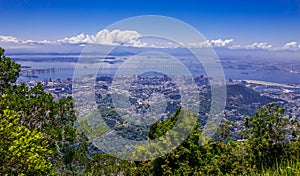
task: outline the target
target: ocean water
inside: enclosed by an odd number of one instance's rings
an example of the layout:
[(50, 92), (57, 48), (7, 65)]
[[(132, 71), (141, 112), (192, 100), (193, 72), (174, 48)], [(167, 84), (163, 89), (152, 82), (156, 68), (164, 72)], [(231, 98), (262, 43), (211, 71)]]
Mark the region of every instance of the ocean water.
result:
[[(23, 66), (22, 70), (35, 69), (48, 69), (52, 71), (50, 71), (23, 72), (21, 76), (19, 77), (19, 81), (30, 81), (32, 80), (37, 81), (60, 79), (73, 78), (75, 68), (77, 68), (77, 75), (78, 73), (82, 76), (88, 75), (87, 70), (91, 69), (98, 70), (99, 75), (103, 74), (108, 75), (114, 75), (118, 68), (127, 60), (125, 59), (120, 62), (102, 62), (100, 67), (97, 61), (82, 63), (77, 63), (75, 57), (70, 61), (69, 57), (64, 57), (60, 59), (56, 58), (59, 56), (50, 56), (45, 57), (39, 60), (40, 56), (23, 56), (21, 60), (16, 58), (16, 62)], [(256, 80), (272, 82), (286, 84), (296, 84), (300, 85), (300, 73), (291, 72), (279, 69), (258, 69), (254, 62), (253, 67), (250, 62), (249, 64), (242, 68), (238, 68), (234, 67), (237, 63), (225, 62), (221, 62), (223, 67), (224, 74), (226, 79), (241, 80)], [(206, 75), (206, 71), (201, 65), (190, 62), (185, 62), (183, 58), (183, 62), (192, 75)]]

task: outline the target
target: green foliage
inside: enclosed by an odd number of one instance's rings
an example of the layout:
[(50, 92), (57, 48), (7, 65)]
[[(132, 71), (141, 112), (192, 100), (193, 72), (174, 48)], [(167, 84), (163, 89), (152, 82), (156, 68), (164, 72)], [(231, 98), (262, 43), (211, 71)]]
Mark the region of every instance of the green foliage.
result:
[[(295, 125), (292, 121), (283, 117), (284, 110), (273, 103), (259, 109), (254, 117), (247, 117), (247, 128), (244, 132), (247, 136), (246, 141), (242, 142), (233, 141), (231, 135), (231, 129), (234, 124), (226, 119), (221, 123), (215, 134), (215, 138), (204, 145), (199, 145), (198, 142), (201, 136), (201, 130), (198, 130), (198, 123), (187, 139), (178, 147), (170, 153), (150, 161), (136, 162), (135, 171), (135, 175), (223, 175), (257, 175), (257, 173), (263, 173), (270, 168), (276, 173), (291, 173), (296, 174), (295, 169), (291, 169), (286, 172), (282, 172), (274, 171), (274, 165), (276, 162), (278, 168), (283, 167), (285, 162), (292, 160), (299, 162), (299, 144), (300, 139), (293, 142), (288, 142), (287, 134), (292, 133), (289, 129)], [(179, 118), (179, 109), (171, 119), (160, 122), (156, 122), (151, 126), (149, 134), (150, 139), (158, 138), (166, 134), (171, 129)], [(145, 155), (143, 148), (140, 149), (141, 155)]]
[(245, 127), (246, 125), (245, 137), (246, 137), (254, 155), (256, 164), (260, 169), (264, 167), (269, 167), (275, 164), (275, 162), (281, 161), (283, 159), (288, 157), (287, 151), (289, 146), (287, 134), (289, 134), (289, 127), (293, 125), (289, 119), (284, 116), (284, 109), (271, 103), (264, 107), (260, 107), (257, 111), (255, 117), (246, 117)]
[(132, 168), (134, 168), (134, 163), (128, 162), (130, 161), (121, 160), (119, 159), (106, 154), (96, 154), (91, 160), (87, 167), (88, 173), (87, 171), (87, 175), (132, 175)]
[(66, 174), (79, 175), (84, 173), (85, 169), (86, 166), (89, 161), (88, 154), (89, 154), (87, 149), (86, 147), (86, 143), (82, 143), (84, 144), (81, 144), (79, 149), (78, 151), (75, 147), (73, 148), (67, 149), (63, 159), (63, 161), (65, 167), (61, 168), (66, 170), (60, 173)]
[(180, 107), (171, 118), (166, 120), (162, 122), (157, 122), (153, 123), (150, 127), (149, 134), (149, 138), (152, 139), (158, 138), (165, 134), (166, 134), (166, 132), (173, 128), (175, 124), (180, 116), (181, 109)]
[(89, 124), (87, 120), (81, 120), (80, 123), (80, 127), (85, 133), (86, 134), (91, 138), (95, 138), (100, 136), (104, 134), (104, 133), (108, 131), (107, 127), (101, 125), (95, 126), (95, 127)]
[(231, 132), (232, 129), (234, 125), (234, 122), (230, 121), (226, 119), (222, 119), (224, 120), (219, 124), (219, 126), (214, 135), (213, 140), (218, 142), (222, 142), (226, 143), (230, 141), (231, 140), (232, 142), (233, 138)]
[(52, 153), (52, 151), (48, 149), (49, 145), (47, 140), (46, 142), (42, 133), (35, 130), (29, 130), (27, 127), (18, 125), (20, 118), (16, 113), (10, 110), (4, 110), (2, 115), (0, 113), (0, 144), (0, 158), (1, 156), (0, 165), (0, 175), (6, 175), (4, 174), (15, 175), (19, 174), (30, 175), (50, 175), (54, 174), (54, 169), (52, 163), (47, 159)]
[(270, 176), (277, 176), (281, 175), (286, 176), (299, 176), (300, 174), (300, 161), (298, 160), (292, 160), (288, 162), (279, 163), (281, 164), (277, 163), (274, 167), (270, 168), (262, 169), (262, 171), (260, 171), (252, 172), (251, 175), (255, 175)]
[(14, 62), (8, 57), (7, 57), (4, 55), (5, 51), (4, 49), (0, 47), (0, 91), (14, 83), (15, 83), (19, 75), (20, 70), (21, 66), (18, 64)]
[[(251, 89), (241, 85), (231, 85), (227, 86), (227, 96), (233, 98), (235, 98), (239, 101), (234, 103), (241, 106), (244, 105), (250, 105), (254, 102), (255, 102), (259, 103), (263, 105), (273, 102), (271, 101), (275, 101), (278, 99), (274, 99), (266, 96), (261, 96), (259, 92), (254, 91)], [(227, 105), (229, 105), (229, 106), (233, 104), (233, 101), (230, 99), (227, 100)]]
[[(206, 145), (199, 145), (199, 140), (201, 136), (201, 130), (198, 128), (200, 124), (196, 123), (190, 135), (175, 149), (170, 153), (150, 161), (136, 162), (135, 175), (144, 175), (142, 174), (151, 175), (212, 175), (235, 174), (233, 175), (248, 173), (252, 172), (251, 159), (248, 155), (250, 149), (246, 144), (232, 141), (230, 139), (230, 128), (231, 126), (229, 122), (225, 120), (221, 125), (222, 128), (217, 130), (220, 141), (214, 141), (210, 140)], [(179, 118), (182, 110), (180, 108), (172, 118), (161, 122), (157, 122), (150, 126), (149, 139), (155, 139), (167, 134), (169, 130), (173, 128), (176, 122)], [(148, 155), (142, 147), (138, 150), (140, 155)], [(174, 134), (173, 138), (179, 138), (181, 134)], [(184, 113), (185, 116), (191, 116), (192, 114), (188, 113)], [(152, 155), (157, 151), (151, 151)]]
[[(60, 99), (55, 101), (53, 96), (49, 93), (45, 92), (42, 85), (39, 82), (34, 88), (29, 88), (23, 83), (19, 85), (7, 88), (4, 92), (5, 92), (7, 96), (6, 99), (2, 99), (0, 103), (0, 110), (6, 108), (6, 107), (19, 113), (23, 125), (32, 130), (37, 129), (45, 134), (47, 139), (51, 142), (53, 147), (60, 146), (65, 146), (64, 143), (67, 144), (75, 140), (69, 137), (74, 136), (74, 130), (71, 129), (76, 119), (75, 115), (74, 106), (71, 96), (65, 99)], [(64, 141), (62, 144), (61, 141)]]
[(66, 147), (72, 145), (77, 141), (74, 141), (82, 138), (77, 138), (78, 134), (74, 128), (74, 123), (76, 119), (75, 115), (74, 106), (73, 102), (71, 97), (64, 99), (55, 100), (51, 94), (44, 91), (43, 87), (40, 83), (33, 87), (29, 89), (23, 82), (19, 85), (15, 85), (7, 88), (3, 91), (6, 95), (5, 99), (1, 98), (0, 105), (0, 114), (3, 109), (7, 108), (14, 111), (19, 113), (20, 119), (20, 125), (24, 126), (32, 131), (35, 130), (42, 133), (45, 141), (49, 143), (48, 147), (52, 152), (50, 157), (52, 162), (56, 162), (63, 159), (64, 152)]
[[(22, 144), (14, 144), (18, 148), (23, 148), (20, 146), (32, 147), (27, 153), (22, 154), (23, 158), (30, 157), (30, 161), (26, 162), (23, 161), (14, 167), (14, 163), (8, 163), (7, 167), (9, 167), (13, 170), (17, 169), (21, 173), (26, 171), (26, 163), (30, 164), (30, 162), (44, 164), (52, 167), (51, 163), (55, 164), (63, 160), (67, 147), (73, 145), (77, 142), (85, 140), (84, 136), (79, 135), (74, 127), (74, 123), (76, 120), (76, 115), (73, 101), (71, 96), (64, 99), (55, 100), (51, 94), (44, 91), (43, 85), (39, 83), (35, 86), (30, 88), (24, 83), (17, 85), (15, 83), (19, 75), (20, 66), (4, 55), (4, 50), (0, 47), (0, 72), (0, 96), (0, 115), (4, 116), (6, 111), (12, 111), (18, 113), (18, 119), (14, 125), (16, 127), (10, 130), (16, 129), (11, 133), (15, 134), (14, 142), (26, 142), (23, 136), (29, 137), (27, 143), (39, 143), (39, 145), (35, 145), (36, 150), (31, 145), (27, 146)], [(45, 161), (41, 161), (41, 150), (40, 145), (46, 148), (49, 153), (45, 152)], [(20, 153), (13, 153), (13, 155), (21, 156)], [(2, 133), (0, 137), (2, 139), (6, 133)], [(4, 151), (10, 149), (5, 147)], [(65, 167), (63, 164), (58, 167)], [(36, 166), (37, 172), (39, 166)], [(31, 152), (34, 157), (30, 156)]]

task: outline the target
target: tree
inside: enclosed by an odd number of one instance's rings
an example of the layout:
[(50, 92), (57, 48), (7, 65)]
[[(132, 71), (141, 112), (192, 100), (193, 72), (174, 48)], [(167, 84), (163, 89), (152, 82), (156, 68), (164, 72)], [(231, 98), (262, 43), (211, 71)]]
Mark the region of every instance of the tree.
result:
[[(199, 161), (200, 155), (198, 143), (199, 141), (200, 132), (198, 128), (199, 123), (194, 123), (195, 117), (189, 111), (179, 108), (172, 117), (161, 122), (157, 121), (150, 126), (149, 135), (149, 139), (153, 140), (157, 138), (160, 138), (159, 142), (151, 144), (148, 146), (138, 146), (134, 156), (137, 158), (141, 158), (147, 156), (154, 157), (161, 156), (157, 158), (149, 161), (135, 161), (136, 166), (133, 170), (134, 175), (141, 175), (145, 174), (150, 175), (182, 175), (193, 174), (197, 168), (200, 164)], [(174, 143), (177, 147), (177, 143), (183, 139), (184, 129), (185, 126), (193, 126), (192, 131), (187, 139), (183, 140), (183, 143), (181, 144), (174, 150)], [(162, 156), (161, 151), (165, 151), (169, 149), (173, 151)], [(177, 126), (177, 130), (175, 130), (171, 133), (169, 133), (170, 130), (175, 128), (175, 123)]]
[[(207, 143), (203, 145), (199, 145), (199, 140), (201, 137), (200, 122), (196, 123), (193, 129), (187, 138), (175, 149), (171, 152), (165, 155), (150, 161), (136, 162), (136, 167), (133, 173), (136, 175), (142, 175), (146, 173), (146, 175), (223, 175), (228, 174), (233, 175), (237, 175), (249, 173), (252, 169), (250, 164), (251, 158), (248, 157), (249, 149), (247, 145), (231, 140), (230, 134), (230, 130), (232, 123), (226, 120), (223, 121), (217, 131), (215, 139), (209, 139)], [(178, 109), (172, 117), (162, 122), (156, 122), (150, 126), (149, 138), (154, 139), (160, 137), (165, 134), (171, 129), (173, 128), (181, 113), (182, 109)], [(141, 156), (145, 155), (149, 155), (150, 152), (141, 147), (138, 154)], [(194, 114), (188, 113), (182, 113), (188, 117)], [(181, 134), (174, 134), (173, 138), (178, 138)], [(154, 152), (150, 153), (151, 154), (156, 153)]]
[(16, 82), (16, 81), (19, 76), (20, 68), (21, 68), (20, 65), (14, 62), (8, 57), (7, 57), (4, 55), (5, 51), (4, 49), (0, 47), (0, 91), (4, 88), (5, 88)]
[(68, 97), (64, 99), (55, 100), (51, 94), (44, 91), (42, 84), (39, 83), (35, 86), (31, 88), (27, 87), (23, 82), (19, 85), (13, 86), (7, 88), (3, 91), (6, 95), (6, 99), (1, 99), (0, 104), (0, 111), (8, 107), (9, 109), (14, 111), (20, 114), (20, 124), (27, 127), (28, 129), (32, 130), (36, 129), (41, 132), (45, 135), (45, 140), (48, 140), (54, 152), (56, 153), (60, 152), (60, 148), (63, 148), (75, 142), (76, 132), (73, 126), (76, 119), (74, 107), (74, 104), (71, 97)]
[[(16, 84), (16, 81), (19, 75), (20, 70), (20, 66), (4, 55), (4, 49), (0, 48), (0, 95), (5, 95), (5, 98), (0, 96), (0, 114), (3, 115), (7, 110), (12, 111), (18, 114), (18, 121), (17, 125), (34, 133), (33, 136), (39, 139), (38, 137), (42, 137), (43, 141), (47, 142), (47, 149), (51, 151), (51, 154), (45, 159), (52, 162), (54, 164), (64, 160), (64, 156), (67, 152), (68, 147), (69, 147), (87, 139), (84, 136), (78, 133), (74, 127), (74, 123), (76, 122), (76, 113), (74, 109), (74, 103), (72, 97), (69, 97), (62, 99), (55, 100), (53, 96), (45, 91), (42, 84), (38, 83), (34, 86), (30, 88), (24, 83)], [(58, 167), (65, 167), (65, 165), (58, 165)], [(21, 134), (17, 136), (21, 139)], [(20, 133), (25, 131), (23, 129)]]
[(114, 157), (107, 154), (97, 154), (93, 156), (93, 157), (90, 161), (87, 167), (87, 174), (90, 175), (133, 175), (132, 171), (131, 173), (132, 168), (134, 168), (134, 163), (125, 160), (121, 160), (119, 159)]
[(53, 175), (54, 173), (54, 169), (52, 163), (46, 158), (53, 153), (49, 148), (49, 142), (44, 140), (44, 135), (36, 130), (30, 130), (26, 127), (18, 124), (20, 120), (19, 115), (14, 112), (10, 110), (6, 109), (0, 116), (0, 144), (0, 158), (1, 156), (0, 165), (0, 175), (6, 175), (4, 174), (13, 175)]
[(292, 132), (288, 128), (293, 125), (289, 119), (284, 116), (284, 109), (272, 103), (258, 109), (254, 117), (246, 117), (245, 128), (246, 126), (245, 136), (252, 150), (255, 160), (257, 166), (260, 169), (264, 167), (270, 167), (277, 163), (281, 160), (288, 157), (286, 152), (288, 151), (287, 146), (289, 145), (288, 140), (289, 142), (288, 134)]

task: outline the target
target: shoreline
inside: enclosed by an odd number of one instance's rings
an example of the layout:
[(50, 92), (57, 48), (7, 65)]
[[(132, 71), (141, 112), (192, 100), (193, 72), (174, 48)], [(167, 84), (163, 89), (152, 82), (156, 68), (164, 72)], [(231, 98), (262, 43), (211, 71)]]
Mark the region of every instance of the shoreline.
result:
[(269, 86), (274, 86), (288, 88), (300, 88), (300, 85), (292, 85), (277, 83), (264, 81), (256, 80), (243, 80), (247, 82), (247, 83), (258, 84)]

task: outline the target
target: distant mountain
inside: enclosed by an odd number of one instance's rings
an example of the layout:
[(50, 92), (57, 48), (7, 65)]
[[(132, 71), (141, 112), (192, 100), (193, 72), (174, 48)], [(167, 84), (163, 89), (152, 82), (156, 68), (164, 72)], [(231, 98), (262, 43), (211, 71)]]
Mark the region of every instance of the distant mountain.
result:
[(265, 96), (260, 95), (260, 93), (244, 86), (242, 85), (228, 85), (227, 88), (227, 97), (226, 108), (227, 112), (232, 112), (229, 114), (227, 114), (227, 118), (229, 118), (229, 120), (237, 121), (238, 120), (243, 120), (244, 115), (245, 116), (251, 116), (255, 115), (255, 111), (257, 110), (259, 106), (262, 106), (272, 102), (279, 103), (285, 102), (284, 101), (280, 99), (276, 99)]
[[(286, 101), (280, 99), (276, 99), (269, 97), (260, 95), (260, 93), (256, 91), (246, 87), (243, 85), (227, 85), (227, 95), (225, 111), (225, 115), (226, 119), (236, 122), (239, 121), (241, 125), (244, 121), (245, 116), (251, 116), (255, 115), (255, 111), (260, 107), (258, 106), (263, 106), (269, 103), (273, 102), (277, 104), (280, 104), (285, 102)], [(207, 115), (208, 115), (210, 108), (210, 90), (208, 90), (200, 94), (201, 98), (200, 109), (200, 119), (199, 119), (203, 125), (205, 125), (208, 117)]]

